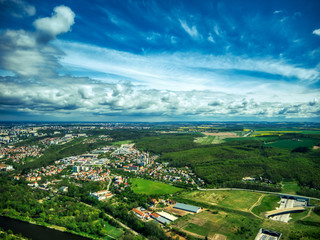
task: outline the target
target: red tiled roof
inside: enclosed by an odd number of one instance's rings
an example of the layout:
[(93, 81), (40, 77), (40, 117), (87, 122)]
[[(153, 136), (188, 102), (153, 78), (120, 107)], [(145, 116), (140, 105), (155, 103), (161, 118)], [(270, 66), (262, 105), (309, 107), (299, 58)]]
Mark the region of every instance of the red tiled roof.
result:
[(146, 215), (144, 213), (134, 208), (132, 210), (138, 214), (144, 217)]
[(157, 218), (161, 216), (155, 213), (152, 213), (151, 215)]

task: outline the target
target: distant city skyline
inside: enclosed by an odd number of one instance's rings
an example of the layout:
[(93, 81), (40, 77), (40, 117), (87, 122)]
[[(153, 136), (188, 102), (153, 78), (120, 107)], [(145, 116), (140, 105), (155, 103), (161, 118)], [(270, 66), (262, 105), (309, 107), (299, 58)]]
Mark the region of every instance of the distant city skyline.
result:
[(91, 1), (41, 1), (1, 0), (0, 9), (0, 121), (58, 121), (135, 122), (194, 121), (310, 121), (320, 122), (320, 14), (320, 1), (237, 1), (233, 0), (219, 1), (110, 1), (95, 0)]

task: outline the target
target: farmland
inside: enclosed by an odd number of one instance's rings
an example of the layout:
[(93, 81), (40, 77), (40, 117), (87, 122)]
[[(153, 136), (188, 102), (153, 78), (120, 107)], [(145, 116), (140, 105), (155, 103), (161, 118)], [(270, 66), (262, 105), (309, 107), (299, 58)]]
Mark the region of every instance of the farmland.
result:
[(263, 136), (276, 135), (280, 136), (284, 134), (293, 133), (301, 133), (301, 131), (279, 131), (275, 130), (277, 131), (256, 131), (251, 135), (252, 137)]
[[(303, 235), (308, 239), (317, 239), (320, 233), (320, 216), (315, 213), (310, 209), (304, 212), (291, 214), (292, 220), (288, 223), (278, 222), (264, 218), (264, 212), (276, 208), (280, 200), (279, 196), (271, 195), (264, 195), (260, 194), (256, 195), (251, 192), (247, 194), (242, 191), (215, 191), (213, 196), (213, 191), (203, 192), (196, 191), (188, 193), (181, 193), (177, 198), (190, 204), (201, 206), (206, 210), (194, 215), (188, 214), (178, 219), (172, 226), (193, 235), (212, 238), (217, 234), (223, 235), (229, 239), (254, 239), (259, 228), (271, 229), (282, 233), (285, 240), (290, 239), (301, 239)], [(257, 204), (257, 206), (253, 208), (253, 212), (260, 217), (256, 217), (247, 211)], [(259, 196), (262, 197), (262, 202), (256, 201)], [(237, 201), (237, 197), (243, 199)], [(231, 201), (235, 201), (233, 205)]]
[(190, 215), (190, 214), (180, 218), (173, 226), (189, 232), (205, 237), (213, 238), (214, 235), (218, 233), (227, 237), (227, 239), (254, 239), (254, 237), (258, 231), (261, 223), (261, 219), (248, 218), (242, 215), (219, 211), (219, 213), (214, 213), (210, 211), (204, 211), (200, 213), (195, 215)]
[(219, 144), (225, 142), (225, 139), (232, 139), (239, 138), (245, 132), (241, 132), (237, 131), (238, 132), (219, 132), (215, 133), (207, 132), (200, 132), (206, 136), (202, 137), (199, 137), (195, 139), (195, 142), (203, 145), (210, 144)]
[(132, 189), (135, 193), (142, 194), (151, 195), (160, 194), (172, 194), (178, 192), (183, 190), (180, 188), (175, 187), (171, 185), (159, 182), (156, 182), (144, 179), (136, 178), (131, 180), (132, 188)]
[(223, 142), (223, 141), (220, 137), (216, 136), (207, 136), (203, 137), (200, 137), (195, 139), (195, 142), (201, 144), (205, 145), (208, 144), (218, 144)]
[(320, 140), (312, 139), (308, 139), (304, 138), (302, 139), (291, 139), (281, 140), (277, 140), (274, 142), (267, 143), (264, 145), (268, 146), (281, 148), (290, 149), (294, 149), (298, 147), (306, 147), (311, 148)]

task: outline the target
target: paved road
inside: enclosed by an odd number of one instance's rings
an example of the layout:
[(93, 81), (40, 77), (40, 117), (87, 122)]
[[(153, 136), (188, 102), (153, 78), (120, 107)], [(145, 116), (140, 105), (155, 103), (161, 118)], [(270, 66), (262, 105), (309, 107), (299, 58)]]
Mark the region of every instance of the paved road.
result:
[(312, 197), (297, 195), (289, 194), (277, 192), (262, 191), (258, 190), (249, 189), (233, 188), (222, 188), (208, 189), (198, 188), (199, 191), (216, 191), (231, 190), (248, 191), (255, 192), (271, 194), (280, 195), (285, 195), (289, 196), (300, 197), (307, 198), (315, 200), (320, 200), (320, 198), (316, 198)]
[(247, 137), (253, 133), (254, 131), (255, 130), (250, 130), (249, 132), (244, 135), (243, 136), (243, 137)]

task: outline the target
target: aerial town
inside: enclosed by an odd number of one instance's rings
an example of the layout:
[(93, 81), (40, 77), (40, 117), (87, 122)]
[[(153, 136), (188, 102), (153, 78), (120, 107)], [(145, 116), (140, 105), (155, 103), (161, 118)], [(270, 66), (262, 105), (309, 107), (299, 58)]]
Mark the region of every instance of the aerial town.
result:
[[(128, 234), (132, 234), (132, 240), (150, 236), (137, 228), (138, 224), (145, 226), (152, 225), (152, 229), (159, 228), (162, 233), (158, 237), (163, 233), (174, 239), (235, 239), (239, 236), (255, 239), (287, 239), (288, 233), (286, 229), (277, 227), (276, 223), (291, 224), (296, 223), (297, 219), (301, 221), (317, 209), (318, 197), (297, 194), (290, 189), (299, 187), (293, 182), (279, 181), (271, 175), (261, 174), (250, 174), (249, 170), (238, 176), (239, 181), (218, 185), (209, 184), (207, 176), (191, 164), (172, 164), (172, 153), (157, 151), (158, 146), (170, 149), (173, 142), (180, 142), (184, 147), (186, 139), (192, 144), (209, 139), (206, 135), (198, 132), (201, 127), (183, 127), (183, 132), (179, 132), (180, 126), (175, 126), (167, 131), (157, 131), (148, 125), (144, 126), (131, 124), (51, 125), (45, 124), (31, 127), (27, 124), (23, 126), (2, 126), (1, 135), (7, 135), (9, 140), (1, 143), (0, 152), (1, 179), (6, 182), (6, 186), (12, 186), (12, 192), (17, 186), (35, 198), (29, 203), (35, 205), (41, 203), (33, 215), (20, 209), (29, 208), (5, 203), (1, 211), (1, 215), (29, 222), (32, 219), (41, 225), (59, 226), (66, 231), (84, 236), (99, 238), (103, 236), (111, 236), (116, 239), (121, 239)], [(85, 228), (86, 217), (81, 216), (70, 225), (61, 220), (71, 214), (88, 213), (91, 207), (101, 214), (94, 216), (97, 224), (91, 227), (95, 232)], [(245, 128), (238, 134), (249, 141), (253, 134), (260, 132)], [(65, 204), (63, 215), (53, 213), (51, 209), (60, 208), (64, 205), (54, 205), (55, 200)], [(43, 209), (44, 203), (51, 207), (40, 216), (35, 213)], [(225, 224), (232, 224), (226, 230), (212, 219), (218, 220)], [(240, 227), (229, 236), (233, 223)], [(204, 154), (212, 145), (205, 145), (202, 149)], [(163, 138), (174, 139), (170, 142), (161, 142)], [(194, 145), (196, 149), (201, 149), (202, 145)], [(215, 230), (218, 225), (223, 230)], [(198, 229), (207, 229), (200, 233)], [(240, 218), (244, 223), (237, 223)], [(145, 132), (151, 136), (144, 137)], [(229, 215), (231, 220), (224, 219)], [(137, 138), (137, 130), (141, 136)], [(100, 224), (101, 220), (107, 228)], [(69, 204), (74, 206), (71, 211)], [(219, 138), (224, 134), (219, 132)], [(151, 143), (145, 140), (152, 139)]]

